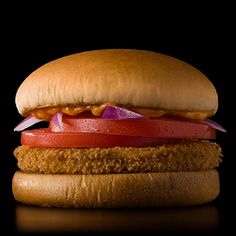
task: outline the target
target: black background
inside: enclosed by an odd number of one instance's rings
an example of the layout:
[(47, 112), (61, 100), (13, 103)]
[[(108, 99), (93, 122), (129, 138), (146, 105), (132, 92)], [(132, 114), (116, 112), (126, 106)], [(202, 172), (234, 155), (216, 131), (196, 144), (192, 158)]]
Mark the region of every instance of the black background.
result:
[[(213, 119), (226, 128), (228, 134), (218, 133), (217, 142), (221, 145), (224, 155), (223, 162), (219, 169), (221, 181), (221, 193), (219, 197), (213, 204), (219, 212), (220, 220), (213, 232), (224, 232), (233, 229), (233, 219), (229, 214), (234, 212), (234, 194), (232, 188), (234, 184), (234, 147), (236, 143), (234, 132), (235, 97), (234, 88), (235, 73), (234, 75), (235, 48), (233, 31), (235, 27), (231, 6), (227, 5), (216, 4), (209, 6), (202, 4), (197, 5), (193, 3), (185, 8), (171, 5), (165, 8), (158, 5), (145, 7), (141, 5), (136, 9), (137, 3), (131, 7), (114, 5), (107, 10), (94, 7), (93, 9), (80, 6), (62, 7), (59, 9), (42, 4), (23, 11), (15, 5), (11, 7), (7, 6), (1, 25), (1, 87), (0, 91), (1, 101), (0, 157), (0, 191), (1, 223), (3, 228), (12, 233), (18, 232), (15, 216), (15, 209), (16, 205), (11, 192), (11, 179), (17, 167), (12, 153), (15, 147), (20, 144), (20, 134), (12, 132), (14, 127), (22, 119), (16, 109), (14, 100), (16, 91), (21, 82), (34, 70), (45, 63), (62, 56), (86, 50), (109, 48), (131, 48), (151, 50), (174, 56), (191, 64), (208, 76), (215, 86), (219, 96), (219, 110)], [(168, 231), (168, 227), (160, 231)], [(185, 231), (183, 226), (179, 231)], [(193, 227), (192, 231), (198, 231)]]

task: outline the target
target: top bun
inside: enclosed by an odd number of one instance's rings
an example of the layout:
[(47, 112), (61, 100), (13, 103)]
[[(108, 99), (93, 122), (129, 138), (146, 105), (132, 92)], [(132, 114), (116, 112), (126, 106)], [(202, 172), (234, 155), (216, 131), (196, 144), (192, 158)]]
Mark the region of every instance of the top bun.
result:
[(69, 55), (50, 62), (42, 66), (28, 76), (21, 85), (18, 90), (16, 96), (16, 105), (19, 112), (23, 115), (36, 108), (55, 106), (75, 105), (84, 104), (99, 104), (108, 102), (112, 102), (122, 105), (130, 105), (138, 107), (161, 109), (175, 111), (201, 111), (215, 113), (218, 106), (218, 100), (215, 88), (205, 75), (190, 65), (178, 59), (158, 53), (149, 51), (129, 49), (105, 49), (85, 52)]

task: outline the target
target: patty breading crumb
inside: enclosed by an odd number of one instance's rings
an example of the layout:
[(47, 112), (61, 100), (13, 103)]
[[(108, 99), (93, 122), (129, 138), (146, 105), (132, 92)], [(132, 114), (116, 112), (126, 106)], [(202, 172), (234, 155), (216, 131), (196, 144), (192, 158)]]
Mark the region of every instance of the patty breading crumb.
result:
[(191, 171), (205, 170), (209, 170), (217, 167), (221, 161), (221, 147), (217, 144), (212, 142), (201, 140), (203, 141), (186, 141), (174, 144), (169, 144), (153, 147), (149, 147), (137, 148), (135, 147), (93, 148), (40, 148), (25, 146), (20, 146), (15, 149), (14, 154), (18, 161), (18, 166), (23, 172), (42, 173), (65, 174), (96, 174), (119, 173), (155, 172)]

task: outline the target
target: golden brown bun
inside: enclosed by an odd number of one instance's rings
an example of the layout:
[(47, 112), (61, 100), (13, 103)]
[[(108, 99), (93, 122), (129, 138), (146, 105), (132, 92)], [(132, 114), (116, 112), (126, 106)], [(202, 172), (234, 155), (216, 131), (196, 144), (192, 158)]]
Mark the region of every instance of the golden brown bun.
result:
[(28, 204), (43, 206), (71, 207), (100, 208), (125, 207), (141, 207), (164, 206), (177, 206), (196, 205), (212, 201), (219, 195), (219, 176), (216, 170), (209, 171), (181, 172), (157, 173), (119, 174), (91, 175), (66, 175), (38, 174), (24, 173), (19, 171), (14, 174), (12, 186), (15, 199), (21, 202)]
[(203, 111), (215, 113), (218, 106), (218, 100), (215, 88), (205, 75), (190, 65), (178, 59), (158, 53), (140, 50), (126, 49), (108, 49), (106, 50), (98, 50), (74, 54), (50, 62), (41, 67), (28, 76), (19, 88), (16, 95), (16, 104), (19, 112), (22, 114), (39, 107), (85, 104), (98, 104), (108, 102), (114, 102), (118, 104), (149, 108), (154, 108), (178, 111)]

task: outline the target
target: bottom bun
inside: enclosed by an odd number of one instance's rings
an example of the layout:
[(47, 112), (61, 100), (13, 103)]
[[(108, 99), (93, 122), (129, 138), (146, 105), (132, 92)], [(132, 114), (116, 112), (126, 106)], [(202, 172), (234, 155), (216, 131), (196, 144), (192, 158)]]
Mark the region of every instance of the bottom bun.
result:
[(130, 207), (176, 206), (198, 205), (209, 202), (215, 199), (219, 193), (219, 176), (216, 170), (208, 171), (182, 172), (143, 173), (127, 174), (82, 175), (66, 175), (38, 174), (24, 173), (19, 171), (15, 173), (12, 184), (13, 192), (15, 199), (19, 201), (27, 204), (43, 206), (70, 207), (99, 208)]

